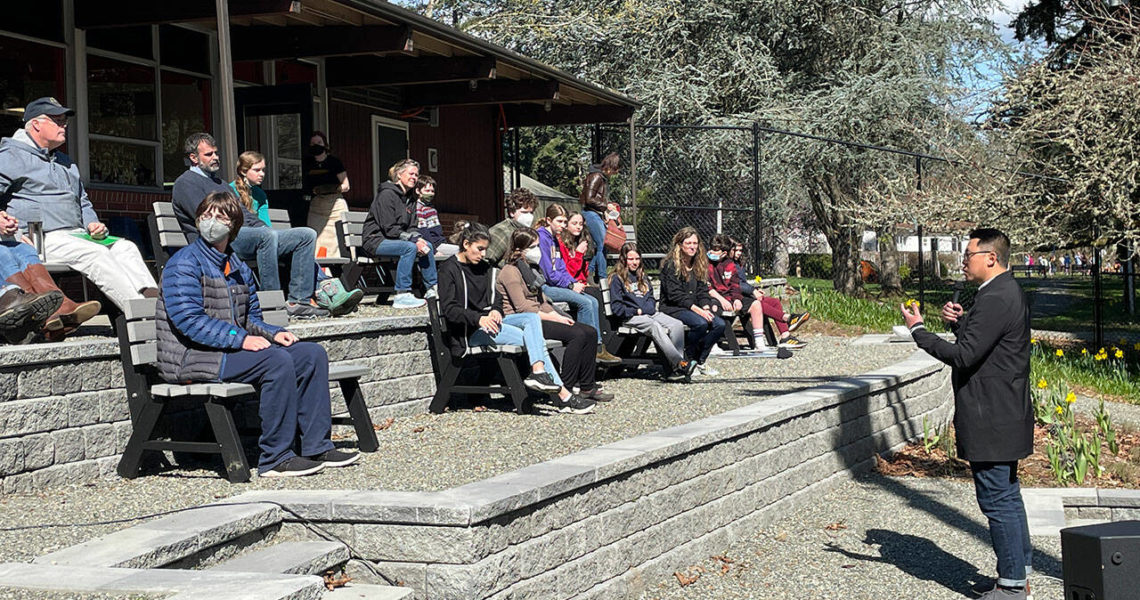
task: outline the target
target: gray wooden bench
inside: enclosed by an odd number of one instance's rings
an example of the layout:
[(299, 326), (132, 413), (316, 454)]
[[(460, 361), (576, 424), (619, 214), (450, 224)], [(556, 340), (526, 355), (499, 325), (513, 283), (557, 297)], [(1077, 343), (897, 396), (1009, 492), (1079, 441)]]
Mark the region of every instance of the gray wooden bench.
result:
[[(398, 260), (394, 257), (371, 257), (363, 250), (363, 227), (368, 213), (364, 211), (344, 211), (341, 221), (336, 223), (336, 228), (341, 257), (346, 260), (341, 275), (341, 280), (346, 289), (359, 288), (367, 295), (376, 295), (376, 304), (383, 304), (395, 291), (395, 271)], [(377, 284), (373, 285), (368, 282), (368, 274), (375, 276)]]
[[(132, 432), (117, 469), (120, 476), (131, 479), (137, 476), (145, 453), (166, 451), (221, 454), (229, 481), (238, 483), (250, 480), (250, 468), (230, 409), (236, 401), (253, 397), (258, 393), (254, 386), (242, 383), (207, 383), (173, 384), (162, 381), (156, 370), (157, 354), (156, 299), (138, 299), (129, 301), (115, 321), (115, 327), (120, 343), (121, 358), (132, 424)], [(329, 381), (340, 384), (348, 410), (348, 417), (333, 418), (333, 423), (354, 425), (358, 440), (360, 451), (372, 452), (378, 449), (378, 442), (358, 380), (370, 373), (368, 367), (359, 365), (336, 365), (329, 368)], [(158, 439), (156, 429), (171, 399), (186, 399), (201, 402), (210, 423), (215, 440), (211, 442)], [(264, 322), (283, 327), (289, 325), (284, 296), (279, 290), (258, 293)]]
[[(622, 225), (626, 235), (626, 243), (631, 242), (636, 243), (636, 231), (633, 225), (629, 224)], [(648, 260), (660, 260), (665, 257), (665, 253), (651, 253), (641, 252), (643, 261)], [(618, 253), (607, 253), (605, 257), (609, 260), (618, 260), (619, 258)]]

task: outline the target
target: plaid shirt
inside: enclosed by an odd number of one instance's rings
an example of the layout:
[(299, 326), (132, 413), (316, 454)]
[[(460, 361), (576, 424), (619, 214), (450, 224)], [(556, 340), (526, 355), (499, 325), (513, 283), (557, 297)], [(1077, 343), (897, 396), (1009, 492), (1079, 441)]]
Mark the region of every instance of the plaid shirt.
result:
[(504, 263), (510, 247), (510, 240), (514, 230), (526, 228), (512, 219), (507, 218), (493, 226), (489, 229), (490, 241), (485, 256), (485, 260), (491, 264), (498, 267), (502, 267)]

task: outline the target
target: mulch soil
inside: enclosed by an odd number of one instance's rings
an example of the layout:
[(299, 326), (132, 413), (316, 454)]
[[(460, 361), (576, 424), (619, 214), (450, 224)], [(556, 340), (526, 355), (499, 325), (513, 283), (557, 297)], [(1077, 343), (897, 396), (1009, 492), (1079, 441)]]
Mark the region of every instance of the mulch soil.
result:
[[(1037, 425), (1034, 430), (1034, 453), (1019, 463), (1019, 476), (1024, 487), (1090, 487), (1140, 489), (1140, 432), (1128, 427), (1114, 427), (1119, 445), (1119, 451), (1114, 455), (1110, 453), (1106, 445), (1102, 446), (1101, 465), (1105, 469), (1097, 476), (1090, 472), (1083, 483), (1063, 486), (1058, 483), (1051, 470), (1045, 450), (1049, 432), (1045, 426)], [(889, 457), (878, 457), (877, 472), (888, 476), (933, 477), (971, 479), (968, 463), (955, 457), (948, 456), (943, 443), (927, 451), (922, 441), (909, 444)], [(1095, 429), (1095, 422), (1089, 418), (1077, 416), (1078, 428), (1088, 433)], [(943, 434), (951, 435), (952, 427)]]

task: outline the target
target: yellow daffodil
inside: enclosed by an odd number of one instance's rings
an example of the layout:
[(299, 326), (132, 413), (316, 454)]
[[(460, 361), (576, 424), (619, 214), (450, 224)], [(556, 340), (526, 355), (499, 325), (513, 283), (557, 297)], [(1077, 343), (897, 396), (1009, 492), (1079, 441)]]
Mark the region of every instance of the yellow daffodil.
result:
[(1056, 409), (1057, 414), (1063, 414), (1064, 412), (1064, 411), (1063, 407), (1059, 406), (1057, 406)]
[[(1038, 342), (1036, 338), (1031, 338), (1030, 342), (1032, 345), (1036, 345)], [(1140, 344), (1137, 345), (1140, 346)]]
[(1058, 349), (1055, 351), (1055, 355), (1058, 357), (1062, 357), (1064, 356), (1064, 352), (1062, 349)]
[(1115, 358), (1118, 359), (1122, 359), (1124, 355), (1123, 351), (1119, 349), (1117, 349), (1114, 354)]
[(1073, 392), (1069, 392), (1066, 396), (1065, 400), (1067, 404), (1071, 404), (1076, 401), (1076, 397), (1074, 393)]
[(1133, 346), (1135, 350), (1140, 351), (1140, 342), (1138, 342), (1133, 345)]
[(1102, 350), (1095, 355), (1094, 354), (1094, 359), (1098, 361), (1102, 361), (1108, 358), (1107, 353), (1105, 353), (1102, 348)]
[(1047, 383), (1046, 379), (1042, 378), (1041, 377), (1037, 383), (1037, 387), (1040, 389), (1044, 389), (1048, 387), (1048, 383)]
[(1082, 348), (1081, 351), (1082, 356), (1087, 355), (1088, 355), (1088, 351), (1086, 348)]

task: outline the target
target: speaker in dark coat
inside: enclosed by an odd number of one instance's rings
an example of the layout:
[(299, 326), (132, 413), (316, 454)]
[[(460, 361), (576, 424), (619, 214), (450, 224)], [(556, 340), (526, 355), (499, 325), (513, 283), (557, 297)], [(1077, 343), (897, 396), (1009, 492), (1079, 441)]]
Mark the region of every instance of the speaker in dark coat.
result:
[(1029, 310), (1025, 295), (1008, 270), (994, 277), (979, 289), (972, 308), (951, 327), (957, 337), (956, 342), (949, 342), (918, 326), (912, 333), (919, 348), (953, 368), (953, 385), (955, 396), (955, 413), (954, 420), (959, 458), (973, 462), (999, 462), (1020, 460), (1032, 453), (1034, 415), (1029, 392), (1030, 333)]

